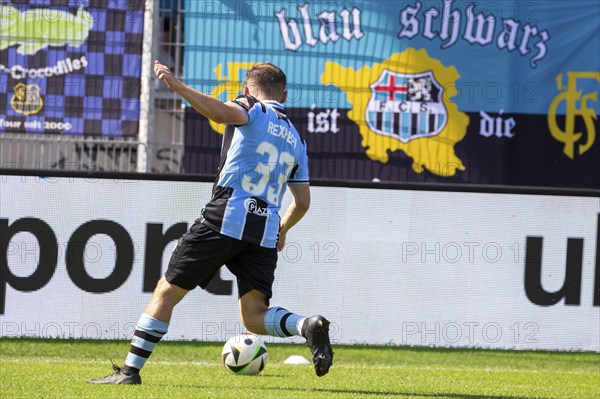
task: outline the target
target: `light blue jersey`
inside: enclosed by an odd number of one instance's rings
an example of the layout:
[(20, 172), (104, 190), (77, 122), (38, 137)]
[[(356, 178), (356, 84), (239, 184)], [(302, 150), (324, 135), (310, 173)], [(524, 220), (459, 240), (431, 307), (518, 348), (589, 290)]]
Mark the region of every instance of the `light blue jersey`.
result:
[(270, 248), (275, 248), (278, 236), (280, 218), (278, 213), (282, 199), (288, 184), (309, 184), (307, 149), (305, 143), (285, 113), (283, 106), (275, 101), (260, 101), (250, 96), (240, 96), (232, 101), (248, 113), (248, 124), (226, 129), (220, 171), (214, 186), (212, 199), (205, 207), (203, 223), (212, 229), (224, 235)]

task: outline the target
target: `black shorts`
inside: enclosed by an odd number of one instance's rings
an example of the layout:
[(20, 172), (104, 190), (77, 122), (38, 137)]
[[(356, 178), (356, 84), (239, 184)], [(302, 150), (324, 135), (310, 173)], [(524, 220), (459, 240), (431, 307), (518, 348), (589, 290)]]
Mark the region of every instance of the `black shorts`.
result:
[(165, 276), (166, 280), (170, 283), (190, 291), (199, 285), (204, 290), (223, 264), (237, 277), (238, 289), (240, 297), (252, 289), (256, 289), (271, 298), (272, 294), (272, 287), (278, 255), (275, 248), (267, 248), (223, 235), (212, 230), (203, 224), (198, 218), (189, 229), (179, 240), (172, 254)]

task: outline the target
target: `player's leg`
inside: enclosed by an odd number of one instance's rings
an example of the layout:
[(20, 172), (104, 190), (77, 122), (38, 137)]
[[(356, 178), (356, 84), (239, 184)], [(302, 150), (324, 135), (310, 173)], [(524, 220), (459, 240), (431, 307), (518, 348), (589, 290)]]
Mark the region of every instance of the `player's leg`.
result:
[[(268, 309), (268, 300), (267, 296), (259, 291), (253, 289), (241, 296), (238, 302), (240, 315), (240, 318), (244, 326), (252, 333), (260, 335), (268, 335), (267, 331), (264, 327), (264, 317)], [(239, 283), (238, 285), (238, 291), (239, 289)]]
[(113, 364), (114, 373), (104, 378), (88, 380), (93, 384), (141, 384), (140, 372), (156, 346), (168, 330), (169, 323), (174, 306), (190, 291), (167, 282), (163, 276), (158, 282), (151, 299), (137, 322), (129, 351), (123, 367), (119, 367)]
[[(292, 313), (281, 307), (275, 307), (269, 308), (269, 300), (266, 294), (255, 289), (251, 289), (245, 293), (242, 287), (239, 302), (240, 317), (245, 327), (250, 331), (256, 334), (283, 337), (300, 336), (303, 323), (308, 319), (306, 317)], [(247, 283), (243, 281), (239, 281), (239, 288)]]
[[(254, 288), (244, 294), (239, 300), (240, 316), (245, 327), (255, 334), (279, 337), (302, 336), (306, 339), (311, 351), (316, 374), (320, 376), (327, 374), (332, 363), (333, 353), (329, 337), (329, 321), (319, 315), (308, 318), (291, 312), (281, 307), (268, 307), (268, 296)], [(243, 282), (237, 286), (242, 286), (247, 283)]]
[(167, 332), (173, 309), (180, 300), (191, 290), (199, 285), (204, 289), (222, 265), (227, 261), (230, 250), (229, 241), (200, 223), (196, 221), (180, 239), (172, 254), (165, 276), (159, 280), (152, 297), (145, 309), (136, 326), (129, 353), (122, 368), (113, 365), (114, 373), (104, 378), (90, 380), (89, 383), (102, 384), (141, 384), (139, 372), (144, 366), (148, 358), (156, 345)]
[(333, 360), (333, 352), (329, 337), (329, 322), (321, 316), (315, 316), (308, 318), (291, 312), (281, 307), (269, 307), (269, 301), (272, 295), (272, 287), (277, 259), (277, 253), (275, 249), (264, 248), (257, 245), (251, 245), (226, 265), (238, 279), (240, 318), (248, 330), (257, 334), (279, 337), (301, 336), (307, 339), (307, 344), (311, 349), (315, 371), (318, 376), (324, 375), (328, 372)]
[(166, 323), (169, 323), (171, 318), (173, 309), (189, 291), (178, 286), (168, 282), (164, 276), (158, 282), (151, 299), (144, 310), (144, 314)]
[(190, 291), (170, 283), (163, 276), (158, 282), (152, 297), (136, 325), (134, 336), (131, 343), (130, 350), (125, 361), (125, 366), (120, 370), (126, 374), (131, 373), (138, 373), (144, 366), (149, 357), (158, 343), (167, 332), (172, 313), (175, 306)]

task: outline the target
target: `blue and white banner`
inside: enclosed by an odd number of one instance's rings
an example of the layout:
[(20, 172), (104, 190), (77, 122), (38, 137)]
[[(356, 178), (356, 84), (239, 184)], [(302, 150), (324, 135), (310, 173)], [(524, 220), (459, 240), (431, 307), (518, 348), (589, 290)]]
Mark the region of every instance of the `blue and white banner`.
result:
[[(289, 93), (287, 105), (292, 120), (307, 135), (312, 177), (356, 180), (419, 181), (600, 188), (599, 100), (600, 84), (600, 2), (580, 0), (566, 2), (532, 1), (352, 1), (265, 2), (224, 0), (208, 2), (186, 1), (185, 72), (187, 82), (224, 100), (233, 98), (242, 88), (246, 71), (257, 62), (273, 62), (287, 73)], [(189, 144), (188, 171), (211, 172), (214, 150)], [(222, 132), (223, 126), (190, 119), (188, 129)]]

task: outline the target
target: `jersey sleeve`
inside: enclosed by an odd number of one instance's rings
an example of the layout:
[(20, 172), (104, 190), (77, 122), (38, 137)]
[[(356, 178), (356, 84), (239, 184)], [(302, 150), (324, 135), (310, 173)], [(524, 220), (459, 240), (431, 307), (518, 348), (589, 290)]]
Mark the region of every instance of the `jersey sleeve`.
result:
[(249, 95), (240, 95), (230, 102), (235, 104), (244, 110), (248, 116), (248, 119), (246, 125), (250, 124), (258, 119), (266, 113), (266, 109), (265, 105), (255, 98)]
[(309, 184), (308, 158), (307, 154), (306, 145), (303, 141), (303, 149), (299, 161), (292, 171), (288, 180), (288, 184)]

